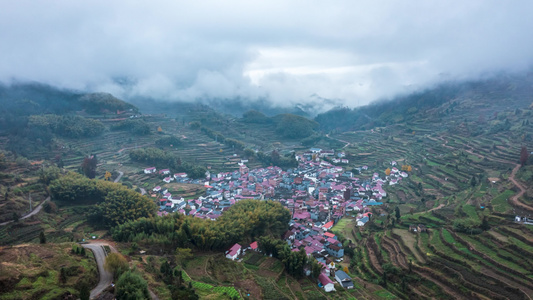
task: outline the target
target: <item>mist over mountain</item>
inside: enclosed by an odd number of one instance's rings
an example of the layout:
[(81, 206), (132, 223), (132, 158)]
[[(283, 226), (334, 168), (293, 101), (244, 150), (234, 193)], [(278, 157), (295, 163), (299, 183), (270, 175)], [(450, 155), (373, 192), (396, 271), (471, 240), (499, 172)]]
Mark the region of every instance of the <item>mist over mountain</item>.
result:
[(526, 69), (532, 64), (533, 36), (524, 32), (533, 26), (529, 13), (533, 8), (531, 1), (515, 1), (512, 6), (499, 1), (437, 2), (414, 1), (409, 3), (376, 1), (336, 1), (332, 3), (319, 3), (272, 1), (263, 4), (240, 1), (223, 2), (205, 1), (201, 3), (158, 1), (141, 3), (94, 1), (90, 3), (65, 1), (46, 3), (17, 1), (2, 5), (0, 12), (0, 81), (8, 84), (14, 81), (33, 81), (84, 92), (106, 92), (124, 100), (149, 98), (160, 101), (220, 103), (223, 108), (242, 100), (243, 110), (257, 104), (273, 110), (298, 107), (309, 114), (323, 112), (340, 105), (356, 107), (381, 99), (408, 94), (448, 80), (473, 80), (489, 77), (500, 71), (514, 72)]

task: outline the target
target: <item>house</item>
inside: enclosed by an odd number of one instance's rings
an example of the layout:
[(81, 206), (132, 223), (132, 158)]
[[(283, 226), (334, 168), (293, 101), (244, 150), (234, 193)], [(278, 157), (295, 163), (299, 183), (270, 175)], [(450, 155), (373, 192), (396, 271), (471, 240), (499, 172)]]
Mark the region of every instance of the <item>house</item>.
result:
[(231, 247), (226, 253), (226, 258), (230, 259), (235, 260), (237, 259), (238, 255), (240, 255), (242, 248), (237, 242), (236, 244)]
[(169, 183), (170, 183), (171, 180), (172, 182), (173, 178), (171, 177), (167, 177), (163, 179), (164, 182)]
[(343, 288), (348, 289), (353, 289), (354, 287), (354, 285), (352, 281), (352, 278), (343, 271), (341, 270), (337, 270), (335, 273), (335, 278), (336, 280)]
[(149, 168), (145, 168), (144, 171), (145, 174), (151, 174), (156, 172), (156, 167), (151, 167)]
[(254, 251), (259, 251), (258, 247), (258, 243), (259, 242), (255, 241), (254, 242), (250, 244), (250, 249)]
[(357, 226), (363, 226), (369, 221), (369, 217), (367, 216), (366, 216), (358, 220), (357, 221)]
[(427, 228), (426, 226), (422, 224), (418, 224), (417, 228), (418, 232), (427, 232)]
[(185, 173), (175, 173), (174, 176), (175, 179), (182, 178), (187, 178), (187, 174)]
[(339, 258), (344, 256), (344, 250), (343, 248), (336, 245), (331, 244), (331, 245), (326, 246), (325, 249), (327, 252), (327, 253), (331, 255)]
[(157, 186), (153, 188), (154, 193), (155, 192), (159, 192), (161, 189), (161, 187), (159, 186)]
[(334, 223), (335, 222), (331, 221), (327, 223), (323, 226), (323, 227), (324, 230), (328, 230), (332, 228), (334, 224)]
[(323, 287), (325, 292), (330, 292), (335, 290), (333, 281), (326, 275), (326, 274), (322, 273), (318, 276), (319, 286)]
[(409, 231), (416, 232), (427, 232), (427, 227), (425, 225), (421, 224), (415, 225), (416, 224), (411, 224), (409, 227)]
[(159, 171), (159, 174), (163, 174), (165, 175), (170, 174), (170, 170), (168, 169), (163, 169)]

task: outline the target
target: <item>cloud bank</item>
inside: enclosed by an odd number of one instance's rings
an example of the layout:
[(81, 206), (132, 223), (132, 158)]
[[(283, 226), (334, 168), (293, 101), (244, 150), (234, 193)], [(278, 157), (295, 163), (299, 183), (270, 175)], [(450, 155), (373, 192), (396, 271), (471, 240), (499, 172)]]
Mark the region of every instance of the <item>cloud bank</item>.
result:
[(278, 106), (289, 106), (299, 103), (314, 103), (324, 110), (335, 104), (356, 107), (377, 99), (411, 91), (443, 80), (476, 78), (485, 74), (501, 71), (517, 71), (529, 68), (533, 62), (533, 18), (529, 15), (533, 10), (533, 2), (527, 0), (510, 2), (490, 0), (450, 1), (213, 1), (36, 1), (5, 1), (0, 7), (0, 81), (37, 81), (61, 87), (89, 91), (109, 92), (125, 99), (142, 96), (168, 101), (200, 101), (238, 98), (252, 101), (267, 100)]

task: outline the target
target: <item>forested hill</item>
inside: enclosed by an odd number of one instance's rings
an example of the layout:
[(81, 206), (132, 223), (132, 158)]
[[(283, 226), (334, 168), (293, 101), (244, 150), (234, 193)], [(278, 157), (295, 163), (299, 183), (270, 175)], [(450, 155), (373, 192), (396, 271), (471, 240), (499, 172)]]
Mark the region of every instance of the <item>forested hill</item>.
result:
[(76, 139), (77, 138), (95, 137), (103, 133), (106, 128), (98, 119), (106, 115), (116, 114), (120, 111), (128, 111), (130, 115), (139, 111), (136, 107), (109, 94), (100, 93), (92, 94), (86, 94), (69, 90), (64, 90), (41, 84), (33, 83), (6, 85), (0, 84), (0, 134), (3, 148), (27, 156), (34, 152), (42, 150), (49, 153), (53, 138), (59, 137)]
[(136, 107), (117, 98), (109, 94), (101, 93), (87, 94), (75, 91), (60, 89), (47, 85), (36, 83), (24, 83), (8, 85), (0, 83), (0, 112), (2, 116), (1, 122), (10, 117), (16, 117), (40, 114), (56, 114), (61, 115), (84, 110), (89, 114), (121, 111), (128, 110), (139, 111)]
[(337, 130), (342, 131), (367, 129), (416, 120), (424, 119), (430, 122), (440, 122), (449, 117), (457, 117), (458, 112), (457, 107), (462, 106), (461, 114), (482, 114), (484, 119), (493, 114), (501, 111), (527, 108), (533, 103), (533, 74), (523, 74), (521, 75), (502, 75), (491, 79), (465, 82), (448, 82), (435, 87), (386, 101), (378, 101), (363, 107), (352, 109), (344, 107), (333, 109), (325, 113), (319, 114), (314, 120), (321, 124), (321, 129), (325, 131)]

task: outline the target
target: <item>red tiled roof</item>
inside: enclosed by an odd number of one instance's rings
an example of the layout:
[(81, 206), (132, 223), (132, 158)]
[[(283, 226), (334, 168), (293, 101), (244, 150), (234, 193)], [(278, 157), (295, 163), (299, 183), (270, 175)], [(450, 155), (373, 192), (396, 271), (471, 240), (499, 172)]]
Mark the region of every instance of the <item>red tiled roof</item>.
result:
[(334, 238), (335, 236), (335, 234), (329, 232), (325, 232), (327, 233), (324, 233), (324, 235), (330, 238)]
[(335, 222), (331, 221), (327, 223), (323, 226), (323, 227), (328, 229), (332, 227), (334, 223)]
[(249, 245), (251, 246), (249, 247), (253, 250), (256, 250), (258, 248), (258, 244), (257, 241), (255, 241)]

